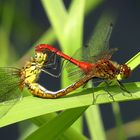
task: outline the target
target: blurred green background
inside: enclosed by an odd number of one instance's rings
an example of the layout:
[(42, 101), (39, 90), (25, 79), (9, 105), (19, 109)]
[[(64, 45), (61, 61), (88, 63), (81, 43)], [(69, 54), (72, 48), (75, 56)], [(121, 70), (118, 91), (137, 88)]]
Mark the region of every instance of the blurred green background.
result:
[[(0, 62), (0, 66), (5, 66), (16, 65), (21, 66), (26, 58), (27, 57), (33, 54), (33, 48), (38, 42), (42, 43), (46, 43), (48, 42), (57, 47), (60, 47), (57, 42), (52, 30), (50, 30), (51, 26), (49, 21), (45, 13), (42, 5), (40, 1), (32, 0), (19, 1), (15, 0), (0, 0)], [(88, 9), (84, 21), (84, 45), (86, 43), (92, 33), (93, 30), (101, 13), (106, 9), (112, 9), (117, 14), (117, 18), (116, 22), (111, 38), (110, 42), (110, 46), (119, 48), (119, 51), (113, 56), (113, 60), (114, 60), (120, 63), (124, 63), (137, 53), (140, 49), (140, 14), (140, 0), (122, 0), (114, 1), (106, 0), (100, 0), (97, 4), (92, 11), (92, 7)], [(134, 101), (132, 102), (120, 103), (123, 122), (126, 123), (138, 119), (140, 115), (139, 110), (140, 101)], [(110, 104), (100, 105), (102, 117), (106, 131), (114, 127), (114, 120), (113, 115)], [(0, 137), (4, 139), (9, 139), (13, 140), (18, 138), (19, 132), (18, 126), (15, 124), (0, 129)], [(131, 77), (124, 82), (139, 81), (139, 69), (136, 69), (133, 73)], [(56, 84), (55, 88), (52, 87), (52, 83), (54, 80), (52, 77), (47, 84), (50, 89), (59, 89), (60, 85), (60, 81), (59, 79), (54, 83)], [(68, 8), (71, 0), (64, 0), (66, 8)], [(85, 126), (84, 133), (89, 136)], [(43, 40), (45, 36), (46, 34), (47, 40)]]

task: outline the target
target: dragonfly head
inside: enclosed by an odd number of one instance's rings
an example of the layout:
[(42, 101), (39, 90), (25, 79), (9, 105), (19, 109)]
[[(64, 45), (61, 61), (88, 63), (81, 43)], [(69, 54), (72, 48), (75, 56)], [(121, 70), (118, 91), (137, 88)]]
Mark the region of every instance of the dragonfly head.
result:
[(121, 78), (128, 78), (130, 76), (131, 72), (130, 66), (129, 68), (127, 65), (123, 64), (121, 65), (120, 66), (120, 72)]
[(34, 62), (40, 64), (44, 64), (46, 62), (47, 58), (47, 54), (46, 53), (38, 52), (36, 53), (35, 54), (35, 55), (33, 59)]

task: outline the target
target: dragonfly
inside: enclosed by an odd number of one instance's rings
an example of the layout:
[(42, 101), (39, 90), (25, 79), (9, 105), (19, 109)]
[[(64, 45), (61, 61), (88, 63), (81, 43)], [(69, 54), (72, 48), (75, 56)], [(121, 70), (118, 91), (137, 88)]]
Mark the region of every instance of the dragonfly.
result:
[[(41, 44), (37, 46), (36, 45), (35, 51), (38, 52), (43, 52), (44, 54), (48, 52), (52, 52), (55, 55), (59, 56), (65, 60), (69, 61), (69, 62), (66, 67), (69, 75), (69, 77), (71, 77), (74, 79), (76, 79), (76, 82), (68, 87), (68, 88), (62, 90), (61, 96), (66, 94), (76, 89), (85, 84), (90, 80), (98, 78), (99, 79), (103, 79), (107, 85), (108, 87), (108, 81), (116, 80), (119, 85), (121, 89), (129, 93), (122, 83), (117, 79), (118, 75), (121, 76), (122, 80), (123, 78), (127, 78), (129, 77), (131, 73), (131, 69), (125, 64), (118, 64), (117, 62), (110, 60), (113, 54), (113, 53), (117, 51), (117, 48), (114, 48), (110, 49), (109, 46), (109, 40), (111, 35), (112, 29), (112, 25), (111, 23), (104, 38), (102, 37), (100, 37), (102, 41), (103, 43), (101, 47), (99, 43), (98, 49), (96, 46), (96, 48), (90, 44), (89, 45), (87, 48), (84, 48), (84, 51), (79, 50), (77, 51), (81, 57), (80, 59), (76, 59), (73, 57), (71, 57), (66, 54), (62, 52), (56, 48), (48, 44)], [(90, 53), (90, 57), (86, 55)], [(74, 56), (78, 56), (76, 53)], [(54, 95), (57, 96), (57, 93)], [(105, 39), (103, 41), (102, 38)], [(108, 91), (109, 95), (111, 95)], [(75, 78), (78, 77), (80, 78)]]
[(37, 96), (43, 98), (51, 98), (52, 96), (50, 92), (49, 91), (47, 95), (46, 92), (45, 88), (40, 85), (37, 81), (39, 77), (41, 72), (44, 72), (50, 75), (52, 74), (47, 71), (47, 68), (53, 68), (53, 64), (54, 65), (48, 57), (48, 54), (46, 54), (39, 52), (40, 53), (35, 53), (34, 57), (31, 57), (31, 59), (25, 63), (25, 64), (22, 68), (10, 67), (0, 67), (0, 118), (4, 116), (17, 102), (21, 100), (23, 95), (22, 92), (25, 87), (27, 87), (30, 92), (35, 96)]
[[(84, 58), (85, 61), (78, 60), (71, 57), (67, 55), (55, 48), (50, 45), (44, 44), (39, 44), (35, 49), (35, 55), (28, 61), (25, 64), (22, 68), (8, 67), (0, 67), (0, 117), (4, 116), (11, 108), (13, 105), (17, 103), (17, 101), (21, 100), (22, 96), (21, 92), (26, 86), (31, 93), (33, 95), (37, 97), (44, 98), (54, 99), (60, 97), (61, 97), (75, 90), (94, 78), (99, 78), (107, 80), (110, 79), (116, 79), (117, 75), (121, 74), (121, 76), (126, 78), (130, 76), (131, 71), (129, 67), (127, 65), (123, 64), (119, 65), (119, 64), (115, 62), (110, 60), (111, 57), (113, 53), (117, 49), (108, 49), (107, 44), (102, 50), (90, 57), (88, 57)], [(77, 74), (81, 74), (80, 78), (78, 79), (73, 83), (65, 88), (61, 89), (57, 91), (51, 91), (39, 84), (37, 81), (42, 71), (43, 72), (56, 77), (58, 77), (47, 71), (47, 68), (51, 68), (56, 65), (55, 61), (56, 61), (55, 56), (57, 55), (71, 62), (67, 65), (71, 68), (76, 68), (73, 66), (80, 68), (73, 71), (79, 73)], [(48, 58), (48, 53), (50, 52), (52, 53), (52, 57)], [(71, 69), (69, 74), (72, 75)], [(75, 73), (76, 77), (78, 76)], [(87, 48), (87, 52), (89, 51)], [(110, 37), (105, 37), (108, 38)], [(51, 62), (50, 64), (48, 63)]]
[(51, 55), (49, 59), (49, 55), (48, 53), (36, 52), (33, 58), (32, 56), (29, 61), (28, 60), (22, 68), (10, 67), (0, 67), (0, 118), (4, 116), (17, 102), (21, 100), (23, 95), (22, 92), (25, 87), (29, 90), (31, 94), (37, 97), (44, 98), (52, 98), (52, 99), (60, 97), (67, 94), (68, 93), (81, 86), (87, 79), (87, 78), (76, 82), (65, 88), (57, 91), (50, 91), (37, 82), (40, 75), (43, 72), (52, 76), (55, 76), (46, 70), (54, 67), (52, 66), (56, 66), (57, 65), (53, 62), (57, 59)]
[(22, 99), (22, 92), (25, 87), (29, 90), (31, 94), (37, 97), (44, 98), (52, 98), (52, 99), (60, 97), (67, 94), (68, 93), (79, 87), (83, 84), (85, 83), (85, 82), (88, 78), (86, 77), (85, 79), (81, 80), (78, 81), (63, 89), (56, 91), (50, 91), (48, 90), (40, 84), (37, 81), (41, 73), (43, 72), (52, 76), (54, 74), (52, 74), (46, 70), (52, 68), (57, 64), (54, 63), (55, 59), (55, 56), (54, 58), (52, 57), (48, 58), (48, 53), (36, 52), (33, 58), (32, 56), (31, 59), (25, 63), (25, 64), (22, 68), (10, 67), (0, 67), (0, 118), (4, 116), (16, 103)]

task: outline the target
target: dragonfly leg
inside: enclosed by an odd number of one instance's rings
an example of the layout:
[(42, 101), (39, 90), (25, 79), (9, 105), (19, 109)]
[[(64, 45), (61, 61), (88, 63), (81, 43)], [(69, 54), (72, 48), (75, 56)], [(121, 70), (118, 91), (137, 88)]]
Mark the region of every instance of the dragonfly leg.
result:
[[(54, 53), (53, 52), (47, 62), (47, 63), (48, 64), (44, 67), (48, 69), (50, 69), (48, 68), (55, 69), (59, 66), (57, 65), (59, 62), (56, 58), (56, 54)], [(50, 63), (48, 63), (48, 62), (52, 62)]]
[(114, 97), (113, 96), (108, 90), (109, 86), (111, 83), (112, 82), (107, 83), (109, 82), (105, 81), (106, 86), (104, 88), (105, 90), (108, 94), (110, 98), (114, 101), (115, 101)]
[(87, 86), (88, 80), (83, 86), (82, 88), (86, 88)]
[(45, 69), (42, 69), (40, 70), (47, 74), (53, 77), (58, 78), (60, 77), (63, 69), (64, 61), (66, 60), (63, 60), (61, 64), (60, 69), (58, 74), (53, 74), (47, 71), (46, 69), (47, 69), (48, 68), (44, 67), (47, 68)]
[(62, 60), (62, 62), (60, 68), (58, 76), (59, 75), (60, 78), (62, 72), (64, 68), (64, 64), (65, 60)]
[(96, 103), (96, 99), (97, 99), (94, 93), (94, 83), (92, 81), (92, 86), (93, 92), (92, 97), (93, 101), (92, 99), (92, 104), (95, 105)]
[[(118, 80), (117, 79), (118, 86), (119, 84), (120, 89), (126, 92), (130, 95), (132, 96), (133, 95), (129, 92), (131, 91), (128, 91), (124, 85)], [(124, 92), (123, 95), (125, 95)]]
[(41, 71), (53, 77), (58, 78), (59, 78), (59, 75), (56, 75), (49, 72), (47, 70), (41, 69)]

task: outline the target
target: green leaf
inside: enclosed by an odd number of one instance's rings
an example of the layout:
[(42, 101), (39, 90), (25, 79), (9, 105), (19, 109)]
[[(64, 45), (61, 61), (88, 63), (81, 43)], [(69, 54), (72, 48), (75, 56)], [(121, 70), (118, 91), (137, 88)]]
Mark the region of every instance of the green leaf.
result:
[(59, 138), (63, 138), (63, 140), (67, 140), (65, 139), (70, 140), (72, 140), (70, 139), (75, 140), (88, 140), (88, 138), (82, 134), (78, 132), (74, 129), (73, 128), (73, 124), (72, 127), (69, 127), (68, 130), (66, 130), (63, 134), (58, 137), (59, 140)]
[(112, 103), (112, 107), (115, 119), (116, 127), (117, 132), (116, 130), (117, 136), (117, 138), (120, 140), (126, 140), (126, 136), (124, 130), (123, 124), (121, 116), (120, 107), (118, 103)]
[(133, 70), (140, 65), (140, 52), (139, 52), (129, 60), (126, 64), (130, 67), (131, 67), (131, 70)]
[(95, 9), (101, 4), (105, 1), (103, 0), (86, 0), (85, 10), (85, 14), (88, 14)]
[(7, 63), (8, 65), (9, 57), (10, 56), (11, 56), (10, 63), (11, 61), (16, 56), (12, 57), (11, 55), (11, 51), (9, 46), (11, 45), (10, 42), (10, 35), (12, 28), (13, 21), (15, 12), (15, 0), (11, 1), (8, 2), (6, 0), (3, 4), (2, 9), (2, 14), (0, 26), (0, 51), (1, 49), (0, 54), (1, 57), (0, 66), (6, 66)]
[[(80, 107), (87, 106), (91, 105), (93, 102), (93, 90), (91, 89), (87, 89), (80, 92), (75, 93), (71, 95), (63, 97), (64, 98), (54, 99), (41, 99), (36, 97), (30, 96), (24, 97), (22, 101), (19, 102), (15, 105), (9, 111), (5, 116), (0, 119), (0, 127), (4, 126), (17, 122), (31, 118), (45, 114), (67, 109)], [(127, 90), (131, 92), (132, 96), (126, 94), (125, 97), (122, 93), (123, 91), (117, 86), (116, 85), (112, 86), (109, 87), (109, 90), (112, 94), (116, 102), (123, 101), (133, 100), (137, 100), (140, 99), (140, 82), (135, 82), (137, 83), (133, 83), (123, 84), (126, 86)], [(110, 103), (113, 102), (112, 98), (109, 98), (107, 93), (103, 90), (105, 89), (101, 87), (96, 87), (95, 90), (94, 94), (96, 95), (96, 104)]]
[(37, 130), (25, 139), (27, 140), (31, 140), (32, 138), (32, 140), (45, 139), (47, 136), (47, 140), (51, 140), (55, 139), (61, 134), (69, 127), (73, 124), (75, 120), (77, 120), (82, 113), (88, 108), (86, 107), (82, 107), (84, 108), (78, 108), (67, 110), (63, 112), (58, 116), (54, 118), (54, 119), (47, 123), (42, 126)]
[(6, 32), (5, 34), (5, 30), (1, 27), (0, 28), (0, 51), (1, 49), (0, 54), (1, 57), (0, 66), (6, 66), (6, 65), (8, 62), (8, 57), (9, 59), (8, 52), (9, 52), (8, 49), (9, 45), (9, 41)]
[[(62, 139), (64, 138), (64, 140), (67, 139), (72, 139), (75, 140), (73, 139), (77, 140), (78, 137), (80, 140), (86, 140), (86, 137), (81, 134), (75, 129), (73, 127), (74, 123), (71, 128), (70, 126), (68, 129), (68, 130), (58, 137), (59, 140), (59, 138)], [(39, 126), (43, 125), (49, 121), (54, 119), (54, 117), (57, 117), (58, 113), (56, 116), (56, 113), (49, 113), (51, 114), (44, 115), (30, 119), (32, 122), (38, 126)], [(63, 120), (62, 124), (64, 122)]]
[(97, 139), (105, 140), (106, 138), (104, 132), (102, 121), (99, 110), (99, 107), (96, 105), (92, 106), (90, 106), (86, 111), (85, 116), (86, 114), (86, 119), (90, 135), (91, 139), (92, 140), (96, 139), (99, 140)]
[(52, 0), (42, 0), (42, 4), (44, 8), (44, 9), (48, 16), (52, 26), (59, 40), (63, 40), (63, 36), (62, 36), (65, 24), (67, 20), (67, 13), (64, 5), (62, 1), (63, 0), (54, 0), (52, 3)]
[(68, 18), (65, 25), (63, 32), (63, 40), (59, 40), (61, 41), (63, 45), (60, 47), (62, 47), (62, 51), (67, 54), (70, 55), (74, 53), (74, 51), (81, 47), (82, 47), (83, 43), (83, 28), (84, 14), (85, 0), (77, 0), (75, 1), (73, 0), (69, 9)]
[(38, 129), (38, 126), (37, 126), (31, 122), (29, 121), (25, 121), (27, 122), (22, 122), (18, 124), (18, 126), (19, 138), (16, 140), (23, 140), (24, 139), (36, 130)]

